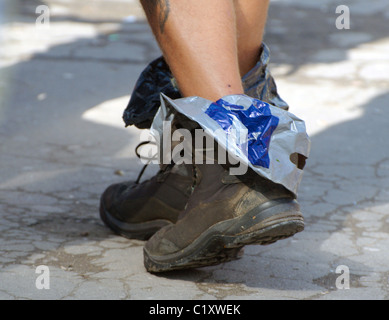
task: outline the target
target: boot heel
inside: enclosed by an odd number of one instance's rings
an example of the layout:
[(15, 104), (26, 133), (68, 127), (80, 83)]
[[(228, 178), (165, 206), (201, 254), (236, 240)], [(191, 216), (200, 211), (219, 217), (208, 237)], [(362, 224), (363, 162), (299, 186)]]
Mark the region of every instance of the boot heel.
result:
[(297, 202), (288, 200), (284, 201), (280, 200), (278, 204), (273, 205), (268, 208), (258, 207), (245, 214), (240, 221), (240, 231), (233, 236), (234, 240), (226, 247), (232, 247), (250, 244), (268, 245), (277, 241), (283, 239), (293, 236), (295, 234), (304, 230), (304, 219)]

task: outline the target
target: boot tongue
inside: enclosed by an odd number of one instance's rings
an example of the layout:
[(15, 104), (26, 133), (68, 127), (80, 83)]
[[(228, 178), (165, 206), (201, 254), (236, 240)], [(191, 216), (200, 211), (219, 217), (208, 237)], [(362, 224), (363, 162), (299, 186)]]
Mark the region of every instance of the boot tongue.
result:
[[(203, 131), (205, 130), (196, 122), (191, 120), (183, 114), (176, 112), (173, 122), (173, 126), (175, 129), (184, 128), (190, 131), (192, 136), (192, 159), (195, 165), (194, 182), (195, 186), (204, 180), (211, 184), (216, 180), (220, 184), (228, 184), (241, 183), (242, 179), (234, 175), (229, 175), (229, 169), (232, 165), (229, 161), (229, 156), (227, 151), (217, 143), (213, 137)], [(196, 130), (202, 130), (202, 134), (196, 135)], [(196, 142), (196, 138), (201, 140)]]

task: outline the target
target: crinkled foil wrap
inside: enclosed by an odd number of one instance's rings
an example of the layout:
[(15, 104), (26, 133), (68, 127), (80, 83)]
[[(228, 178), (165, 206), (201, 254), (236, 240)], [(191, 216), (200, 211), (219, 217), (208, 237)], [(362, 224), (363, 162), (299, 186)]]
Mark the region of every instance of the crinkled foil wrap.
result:
[(164, 121), (172, 121), (175, 113), (179, 112), (200, 125), (208, 134), (212, 135), (216, 142), (242, 163), (260, 175), (276, 183), (282, 184), (289, 190), (297, 195), (299, 185), (304, 171), (293, 160), (293, 154), (305, 159), (309, 157), (310, 147), (310, 140), (307, 134), (304, 121), (287, 111), (246, 95), (232, 95), (226, 96), (216, 102), (209, 101), (200, 97), (193, 97), (172, 99), (161, 93), (161, 105), (154, 119), (150, 131), (159, 140), (163, 135)]

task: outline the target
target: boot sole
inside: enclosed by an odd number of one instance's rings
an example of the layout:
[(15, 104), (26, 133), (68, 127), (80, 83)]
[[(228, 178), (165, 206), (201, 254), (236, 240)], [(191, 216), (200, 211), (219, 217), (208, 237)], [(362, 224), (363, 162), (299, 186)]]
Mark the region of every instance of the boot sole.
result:
[(100, 217), (104, 224), (109, 228), (116, 234), (124, 237), (130, 239), (143, 240), (147, 240), (155, 233), (160, 229), (172, 223), (171, 221), (161, 219), (143, 222), (141, 223), (130, 223), (124, 222), (119, 220), (113, 216), (105, 209), (104, 204), (100, 200)]
[(234, 260), (243, 246), (256, 244), (259, 245), (267, 245), (292, 236), (295, 234), (304, 230), (304, 220), (298, 204), (295, 200), (286, 199), (270, 201), (252, 210), (240, 217), (220, 222), (212, 226), (204, 232), (188, 246), (176, 253), (162, 256), (150, 254), (145, 246), (144, 251), (144, 264), (147, 271), (156, 273), (182, 269), (195, 268), (214, 265)]

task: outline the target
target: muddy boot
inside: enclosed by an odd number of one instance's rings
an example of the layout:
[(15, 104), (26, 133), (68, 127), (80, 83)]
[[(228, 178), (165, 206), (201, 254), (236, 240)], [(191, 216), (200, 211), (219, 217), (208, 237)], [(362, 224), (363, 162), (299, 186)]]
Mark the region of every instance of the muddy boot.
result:
[[(105, 224), (116, 233), (125, 237), (144, 240), (149, 238), (152, 234), (167, 224), (175, 223), (179, 212), (184, 209), (192, 189), (192, 173), (188, 174), (192, 169), (186, 171), (176, 166), (163, 166), (157, 176), (140, 184), (131, 181), (115, 184), (107, 188), (101, 197), (100, 204), (100, 215)], [(163, 92), (172, 98), (179, 98), (180, 94), (174, 85), (175, 81), (165, 60), (161, 57), (150, 64), (143, 72), (136, 85), (129, 104), (124, 113), (125, 126), (134, 125), (140, 128), (149, 128), (160, 105), (160, 92)], [(288, 109), (288, 105), (278, 95), (276, 85), (268, 69), (270, 53), (268, 47), (263, 44), (260, 53), (258, 63), (242, 80), (245, 90), (248, 95), (270, 103), (283, 109)]]
[(284, 187), (261, 177), (250, 169), (244, 176), (231, 176), (227, 168), (216, 163), (195, 165), (196, 177), (196, 186), (185, 209), (181, 214), (176, 224), (172, 224), (161, 229), (149, 239), (144, 248), (144, 262), (146, 269), (150, 272), (159, 272), (180, 269), (208, 266), (232, 260), (244, 245), (253, 244), (265, 245), (291, 236), (304, 229), (303, 217), (294, 195)]
[(132, 181), (114, 184), (108, 187), (101, 196), (100, 203), (100, 217), (106, 225), (116, 233), (127, 238), (145, 240), (151, 237), (156, 231), (165, 226), (176, 222), (179, 214), (184, 208), (192, 191), (193, 175), (191, 165), (164, 165), (154, 177), (141, 183), (136, 183)]
[[(100, 203), (100, 217), (106, 225), (116, 233), (127, 238), (132, 239), (147, 240), (156, 232), (164, 226), (175, 223), (180, 213), (184, 209), (193, 190), (193, 170), (194, 168), (192, 164), (176, 164), (172, 162), (169, 164), (160, 164), (160, 169), (158, 173), (150, 179), (143, 182), (139, 183), (140, 178), (146, 166), (141, 172), (136, 182), (130, 181), (114, 184), (108, 187), (101, 196)], [(182, 128), (181, 123), (175, 119), (172, 123), (171, 127), (172, 133), (177, 130)], [(159, 147), (162, 152), (158, 155), (162, 158), (164, 152), (167, 151), (173, 153), (175, 146), (179, 143), (171, 141), (170, 150), (163, 150)], [(138, 145), (135, 152), (140, 159), (141, 157), (138, 149), (148, 142), (143, 142)], [(188, 121), (187, 126), (197, 126), (197, 124)]]

